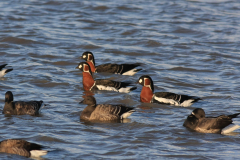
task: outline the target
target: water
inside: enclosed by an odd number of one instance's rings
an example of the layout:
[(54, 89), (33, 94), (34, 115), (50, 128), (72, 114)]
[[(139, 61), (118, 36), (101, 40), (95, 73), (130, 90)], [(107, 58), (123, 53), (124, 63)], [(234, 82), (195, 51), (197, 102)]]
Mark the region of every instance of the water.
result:
[[(42, 159), (170, 159), (220, 159), (239, 158), (239, 130), (230, 135), (207, 134), (192, 132), (182, 126), (185, 119), (194, 108), (200, 107), (204, 109), (207, 115), (215, 116), (240, 112), (239, 106), (240, 34), (240, 3), (232, 0), (213, 0), (143, 1), (139, 0), (133, 1), (52, 1), (48, 0), (42, 1), (32, 0), (14, 1), (0, 1), (0, 64), (7, 63), (15, 69), (0, 80), (1, 100), (0, 112), (3, 110), (5, 91), (12, 90), (16, 100), (43, 100), (47, 105), (39, 116), (35, 117), (26, 115), (22, 116), (6, 116), (0, 114), (0, 140), (14, 138), (20, 138), (46, 146), (52, 151)], [(94, 95), (98, 103), (119, 103), (136, 107), (137, 112), (130, 116), (127, 123), (86, 123), (80, 122), (79, 117), (80, 112), (86, 105), (79, 104), (84, 94), (82, 83), (82, 73), (75, 69), (83, 52), (88, 50), (94, 53), (97, 65), (109, 62), (118, 63), (131, 63), (138, 62), (142, 63), (142, 71), (133, 76), (94, 74), (95, 78), (110, 78), (115, 80), (136, 82), (141, 75), (150, 75), (154, 82), (156, 92), (167, 91), (203, 97), (204, 101), (197, 103), (187, 108), (156, 104), (143, 104), (138, 101), (142, 86), (138, 85), (138, 89), (128, 94), (109, 92), (98, 92)], [(26, 158), (15, 155), (0, 154), (0, 159), (26, 159)], [(236, 117), (235, 122), (239, 123), (240, 119)]]

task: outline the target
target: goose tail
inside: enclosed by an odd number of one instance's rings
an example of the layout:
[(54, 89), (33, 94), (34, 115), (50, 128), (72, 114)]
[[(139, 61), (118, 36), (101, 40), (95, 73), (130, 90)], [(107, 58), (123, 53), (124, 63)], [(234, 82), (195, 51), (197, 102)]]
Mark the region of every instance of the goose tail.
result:
[(43, 150), (31, 150), (30, 153), (31, 153), (31, 157), (38, 157), (46, 155), (48, 152), (49, 151)]
[(129, 110), (129, 111), (123, 114), (122, 113), (121, 119), (124, 119), (128, 117), (134, 112), (136, 111), (134, 110)]
[(221, 134), (226, 134), (230, 133), (239, 128), (240, 128), (240, 126), (239, 125), (231, 124), (230, 125), (222, 129)]

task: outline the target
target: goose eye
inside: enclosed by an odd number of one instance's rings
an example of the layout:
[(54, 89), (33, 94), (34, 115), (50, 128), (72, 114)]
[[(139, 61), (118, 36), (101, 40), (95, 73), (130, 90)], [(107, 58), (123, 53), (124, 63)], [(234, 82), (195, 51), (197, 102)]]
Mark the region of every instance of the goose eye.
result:
[(80, 70), (82, 67), (82, 65), (79, 65)]
[(142, 79), (141, 80), (140, 78), (139, 83), (142, 83)]
[(86, 58), (86, 55), (83, 55), (83, 58)]

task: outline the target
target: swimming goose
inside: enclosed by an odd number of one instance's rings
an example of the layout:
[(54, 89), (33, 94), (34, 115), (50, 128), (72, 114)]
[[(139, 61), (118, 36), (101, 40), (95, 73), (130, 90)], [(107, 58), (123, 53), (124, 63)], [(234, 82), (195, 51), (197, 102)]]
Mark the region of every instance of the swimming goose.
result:
[(158, 92), (154, 93), (154, 87), (153, 82), (150, 76), (146, 75), (144, 75), (139, 78), (138, 83), (142, 85), (143, 87), (140, 96), (140, 101), (142, 102), (153, 103), (157, 103), (168, 104), (178, 106), (187, 107), (191, 106), (194, 102), (196, 102), (201, 99), (197, 97), (185, 95), (182, 95), (169, 92)]
[(77, 69), (81, 69), (79, 70), (83, 71), (83, 78), (82, 82), (83, 84), (84, 90), (88, 91), (97, 90), (104, 90), (120, 92), (128, 93), (129, 92), (136, 89), (136, 87), (130, 86), (128, 86), (132, 83), (124, 82), (120, 82), (104, 79), (97, 79), (95, 80), (93, 79), (91, 69), (88, 63), (84, 62), (80, 62), (76, 68)]
[(97, 66), (95, 66), (95, 61), (94, 56), (92, 52), (87, 51), (83, 53), (81, 59), (83, 59), (90, 65), (92, 73), (106, 72), (116, 74), (129, 75), (131, 76), (135, 74), (142, 69), (134, 69), (137, 67), (141, 65), (139, 63), (131, 64), (114, 64), (110, 63), (104, 64)]
[(0, 152), (12, 154), (17, 154), (21, 156), (30, 157), (39, 157), (47, 154), (48, 151), (44, 150), (41, 149), (44, 147), (38, 144), (28, 142), (24, 140), (16, 139), (6, 139), (8, 140), (1, 141), (0, 144)]
[(5, 94), (5, 103), (3, 111), (3, 114), (20, 115), (28, 114), (29, 115), (35, 115), (39, 114), (39, 110), (43, 104), (43, 101), (30, 101), (26, 102), (22, 101), (18, 101), (14, 102), (13, 99), (13, 95), (11, 91), (7, 91)]
[(87, 104), (88, 106), (81, 112), (80, 117), (81, 120), (90, 121), (114, 121), (123, 119), (128, 117), (135, 111), (133, 107), (128, 107), (121, 105), (102, 104), (97, 105), (96, 102), (95, 98), (92, 96), (86, 96), (85, 98), (81, 103)]
[(232, 119), (237, 117), (240, 113), (238, 113), (231, 115), (225, 116), (227, 115), (221, 115), (217, 117), (205, 117), (205, 113), (203, 109), (201, 108), (197, 108), (192, 111), (191, 115), (188, 116), (183, 125), (185, 127), (193, 130), (198, 132), (207, 133), (217, 133), (226, 134), (231, 132), (239, 128), (240, 128), (240, 126), (236, 125), (234, 125)]
[(13, 70), (12, 68), (10, 69), (2, 69), (8, 64), (2, 64), (4, 65), (0, 65), (0, 78), (7, 74), (9, 72)]

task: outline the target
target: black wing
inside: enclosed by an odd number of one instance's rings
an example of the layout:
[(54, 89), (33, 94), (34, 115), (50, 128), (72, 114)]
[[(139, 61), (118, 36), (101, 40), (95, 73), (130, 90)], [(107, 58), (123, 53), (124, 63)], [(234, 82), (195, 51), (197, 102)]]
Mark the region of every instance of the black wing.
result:
[(103, 72), (114, 73), (118, 70), (119, 66), (120, 65), (114, 64), (106, 63), (108, 64), (103, 64), (96, 67), (96, 72)]
[(222, 129), (231, 124), (232, 124), (233, 120), (232, 122), (232, 118), (236, 118), (240, 113), (238, 113), (236, 114), (225, 116), (227, 115), (221, 115), (217, 117), (215, 123), (213, 123), (212, 128), (215, 129)]
[(110, 80), (102, 79), (97, 79), (96, 82), (95, 86), (96, 85), (101, 85), (106, 86), (113, 87), (117, 89), (124, 88), (130, 85), (132, 83), (124, 82), (119, 82)]
[(118, 108), (119, 112), (118, 113), (119, 116), (123, 115), (123, 114), (132, 110), (134, 110), (134, 108), (133, 107), (129, 107), (121, 105), (115, 105), (114, 107)]
[(44, 101), (31, 101), (27, 102), (20, 101), (16, 102), (15, 103), (15, 108), (18, 115), (27, 114), (31, 115), (35, 115), (38, 114), (39, 109), (40, 109), (43, 102)]
[(2, 64), (4, 65), (0, 65), (0, 70), (1, 70), (8, 64)]
[(107, 121), (120, 120), (121, 116), (125, 113), (130, 111), (134, 109), (135, 108), (129, 107), (128, 107), (120, 105), (101, 104), (99, 105), (97, 105), (96, 109), (93, 111), (90, 117), (91, 119), (96, 120)]
[[(141, 65), (137, 63), (135, 64), (112, 64), (108, 63), (106, 64), (100, 65), (96, 67), (96, 72), (104, 72), (115, 73), (122, 74), (126, 72), (135, 68), (136, 67), (140, 66)], [(139, 70), (141, 70), (140, 68)]]

